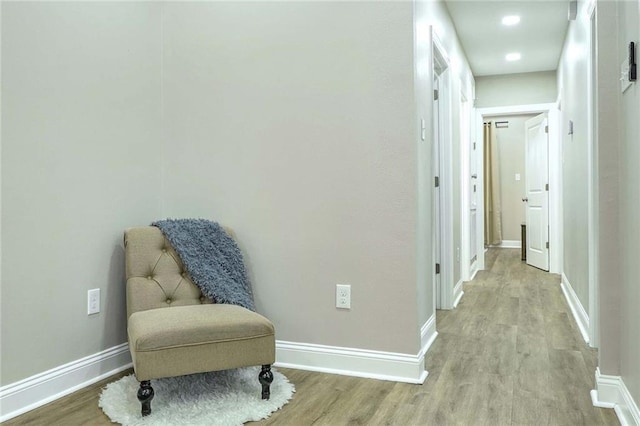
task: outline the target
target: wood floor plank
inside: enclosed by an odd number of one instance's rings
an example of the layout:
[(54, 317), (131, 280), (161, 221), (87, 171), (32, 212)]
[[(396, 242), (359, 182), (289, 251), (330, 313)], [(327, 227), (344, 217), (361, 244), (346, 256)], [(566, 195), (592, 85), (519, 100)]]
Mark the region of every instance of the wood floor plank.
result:
[[(455, 425), (473, 426), (478, 425), (619, 425), (613, 410), (592, 407), (589, 392), (594, 386), (594, 373), (597, 363), (597, 351), (587, 346), (580, 335), (561, 292), (559, 276), (546, 273), (521, 262), (519, 249), (490, 249), (485, 255), (487, 270), (478, 272), (474, 280), (464, 284), (465, 295), (456, 310), (437, 312), (436, 325), (439, 335), (426, 356), (424, 365), (430, 374), (423, 386), (279, 368), (297, 388), (292, 400), (269, 418), (251, 425), (331, 426), (350, 425)], [(96, 405), (101, 388), (114, 377), (4, 423), (9, 426), (20, 425), (105, 425), (112, 424)]]
[(552, 415), (557, 412), (556, 402), (551, 398), (537, 398), (516, 392), (514, 393), (512, 408), (512, 424), (516, 425), (537, 426), (548, 425), (553, 424), (552, 419)]
[(23, 426), (63, 426), (67, 425), (88, 426), (111, 425), (113, 424), (98, 406), (98, 401), (101, 389), (109, 383), (127, 375), (132, 373), (131, 368), (60, 399), (45, 405), (27, 413), (2, 423), (3, 426), (14, 426), (18, 425)]

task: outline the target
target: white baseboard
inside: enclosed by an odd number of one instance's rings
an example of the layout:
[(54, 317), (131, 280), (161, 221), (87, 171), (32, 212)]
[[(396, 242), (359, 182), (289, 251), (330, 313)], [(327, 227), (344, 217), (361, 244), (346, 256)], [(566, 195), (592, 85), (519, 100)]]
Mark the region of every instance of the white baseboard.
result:
[(276, 341), (276, 362), (273, 366), (288, 368), (368, 378), (418, 384), (422, 384), (428, 375), (424, 367), (424, 354), (422, 350), (416, 355), (395, 353), (303, 343), (283, 341)]
[(598, 367), (595, 372), (596, 384), (596, 389), (591, 391), (593, 406), (605, 408), (614, 408), (615, 411), (622, 426), (640, 426), (640, 410), (621, 377), (601, 374)]
[(455, 286), (453, 292), (454, 303), (453, 304), (453, 308), (456, 308), (461, 299), (464, 294), (463, 289), (463, 282), (461, 279)]
[(127, 343), (125, 343), (30, 377), (15, 383), (0, 387), (0, 423), (62, 397), (131, 367), (131, 359)]
[(519, 240), (502, 240), (501, 244), (497, 245), (490, 245), (491, 248), (516, 248), (520, 249), (522, 247), (521, 245), (521, 241)]
[(588, 345), (589, 342), (589, 318), (577, 295), (576, 294), (573, 289), (565, 274), (563, 272), (562, 275), (561, 288), (576, 322), (583, 338)]
[(420, 353), (424, 359), (424, 357), (429, 349), (436, 339), (438, 334), (436, 330), (436, 316), (434, 313), (421, 328), (421, 349)]
[[(427, 351), (437, 337), (435, 314), (421, 327), (421, 351), (415, 355), (281, 341), (276, 341), (276, 367), (294, 368), (299, 369), (409, 383), (423, 384), (428, 374), (424, 367), (424, 358)], [(128, 345), (125, 343), (55, 368), (20, 381), (0, 388), (0, 423), (53, 401), (122, 371), (132, 366)]]
[(478, 264), (476, 260), (471, 266), (471, 272), (469, 281), (473, 281), (478, 271)]

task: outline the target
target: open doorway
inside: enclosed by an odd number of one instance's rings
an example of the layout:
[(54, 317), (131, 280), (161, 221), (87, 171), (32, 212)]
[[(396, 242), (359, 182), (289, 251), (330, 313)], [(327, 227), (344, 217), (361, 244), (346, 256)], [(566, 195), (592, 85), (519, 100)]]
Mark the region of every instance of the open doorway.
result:
[(522, 259), (530, 265), (546, 271), (549, 271), (549, 226), (548, 130), (548, 120), (547, 113), (486, 117), (483, 124), (484, 188), (484, 241), (485, 247), (516, 248), (521, 249)]
[[(548, 171), (541, 171), (535, 184), (543, 184), (542, 190), (548, 195), (548, 224), (538, 224), (538, 228), (546, 227), (546, 229), (536, 229), (533, 235), (528, 232), (530, 240), (535, 240), (537, 244), (543, 244), (548, 253), (548, 262), (540, 267), (551, 272), (560, 273), (562, 261), (561, 198), (561, 152), (559, 143), (558, 110), (556, 104), (536, 104), (531, 105), (485, 108), (477, 110), (477, 128), (476, 141), (484, 141), (484, 123), (490, 121), (494, 127), (496, 123), (510, 122), (509, 117), (521, 116), (528, 120), (537, 115), (544, 114), (540, 119), (548, 121), (537, 123), (531, 127), (532, 131), (548, 131)], [(498, 245), (503, 247), (508, 246), (517, 247), (527, 238), (522, 238), (522, 222), (526, 223), (528, 199), (526, 185), (526, 173), (520, 173), (510, 169), (508, 179), (512, 182), (520, 182), (522, 196), (516, 197), (511, 192), (508, 196), (510, 205), (515, 208), (516, 213), (509, 217), (509, 238), (503, 238)], [(485, 231), (488, 225), (484, 220), (485, 210), (494, 208), (487, 205), (485, 168), (492, 163), (485, 157), (490, 154), (480, 149), (477, 156), (478, 181), (478, 201), (481, 205), (480, 212), (476, 220), (476, 239), (479, 269), (484, 269)], [(524, 158), (525, 166), (527, 161), (526, 147)], [(523, 126), (522, 131), (524, 136), (526, 126)], [(489, 241), (487, 245), (491, 245), (495, 241)], [(541, 188), (535, 188), (537, 192)], [(539, 209), (532, 212), (537, 213)]]

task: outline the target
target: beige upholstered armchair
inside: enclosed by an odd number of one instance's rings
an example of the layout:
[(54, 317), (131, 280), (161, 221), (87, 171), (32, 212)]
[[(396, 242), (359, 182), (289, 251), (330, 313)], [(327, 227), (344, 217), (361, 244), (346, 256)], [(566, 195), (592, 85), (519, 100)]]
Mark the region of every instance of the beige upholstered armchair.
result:
[[(216, 304), (206, 298), (191, 280), (176, 252), (158, 228), (150, 226), (127, 229), (124, 238), (126, 265), (126, 289), (128, 324), (128, 339), (136, 377), (140, 384), (137, 396), (142, 405), (142, 416), (150, 415), (154, 391), (149, 381), (153, 379), (257, 365), (263, 365), (258, 379), (262, 386), (262, 399), (269, 399), (270, 387), (273, 377), (270, 366), (275, 360), (275, 337), (273, 324), (263, 316), (239, 306), (227, 304)], [(228, 234), (233, 236), (229, 230), (225, 229)]]

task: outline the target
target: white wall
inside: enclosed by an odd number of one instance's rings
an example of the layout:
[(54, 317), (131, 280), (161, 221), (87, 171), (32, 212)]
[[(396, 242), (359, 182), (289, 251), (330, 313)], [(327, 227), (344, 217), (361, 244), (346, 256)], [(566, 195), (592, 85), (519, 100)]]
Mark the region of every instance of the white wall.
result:
[[(57, 3), (3, 2), (2, 7), (2, 296), (1, 340), (2, 352), (1, 380), (4, 385), (98, 352), (126, 341), (122, 235), (125, 227), (147, 224), (160, 214), (160, 7), (152, 3)], [(87, 289), (102, 288), (102, 311), (99, 315), (87, 316)]]
[(487, 107), (538, 104), (555, 102), (557, 98), (556, 71), (538, 72), (476, 77), (476, 107), (483, 108)]

